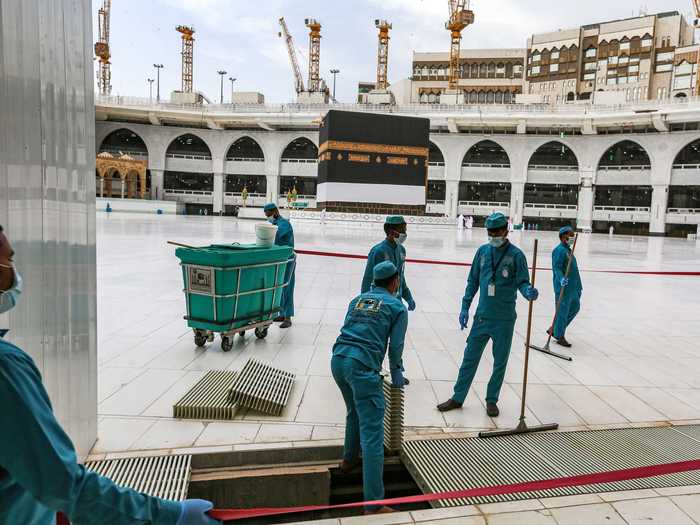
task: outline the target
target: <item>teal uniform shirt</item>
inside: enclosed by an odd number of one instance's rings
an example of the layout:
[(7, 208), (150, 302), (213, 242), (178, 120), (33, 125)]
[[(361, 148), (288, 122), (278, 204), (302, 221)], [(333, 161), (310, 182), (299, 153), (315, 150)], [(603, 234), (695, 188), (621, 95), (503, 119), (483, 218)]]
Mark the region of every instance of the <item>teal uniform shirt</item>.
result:
[(280, 216), (274, 220), (273, 224), (277, 226), (278, 228), (275, 239), (275, 244), (281, 246), (289, 246), (294, 248), (294, 234), (292, 226), (289, 220), (281, 216)]
[[(506, 320), (513, 320), (517, 317), (515, 308), (516, 300), (516, 293), (519, 289), (523, 296), (530, 284), (527, 263), (524, 253), (518, 248), (508, 242), (500, 248), (494, 248), (487, 244), (480, 247), (475, 255), (468, 278), (464, 296), (462, 302), (462, 308), (468, 311), (475, 295), (479, 291), (479, 301), (475, 316), (483, 319)], [(488, 289), (491, 282), (495, 283), (495, 296), (489, 296)]]
[(376, 265), (384, 261), (391, 261), (397, 268), (401, 277), (400, 287), (397, 295), (408, 303), (413, 300), (412, 294), (406, 283), (404, 272), (405, 268), (406, 252), (405, 248), (399, 244), (386, 239), (373, 247), (369, 252), (360, 292), (364, 293), (370, 290), (373, 282), (373, 270)]
[[(561, 289), (561, 279), (565, 276), (569, 258), (571, 254), (571, 249), (563, 243), (559, 243), (554, 249), (552, 253), (553, 287), (557, 298)], [(582, 284), (576, 258), (574, 255), (568, 277), (569, 281), (564, 294), (566, 296), (580, 295), (582, 291)]]
[[(280, 306), (280, 317), (290, 318), (294, 316), (294, 299), (295, 279), (296, 257), (293, 255), (286, 267), (285, 274), (285, 282), (290, 283), (283, 289)], [(281, 246), (289, 246), (294, 248), (294, 233), (290, 221), (280, 216), (273, 222), (278, 228), (275, 239), (275, 244)]]
[(0, 427), (2, 431), (0, 450), (0, 524), (49, 525), (54, 523), (56, 512), (60, 511), (74, 523), (89, 523), (174, 525), (179, 519), (181, 508), (179, 503), (147, 496), (134, 491), (116, 486), (113, 482), (86, 469), (77, 463), (77, 457), (72, 443), (55, 418), (49, 398), (43, 386), (40, 374), (30, 356), (0, 337)]
[(402, 357), (408, 318), (407, 311), (401, 300), (390, 294), (385, 288), (375, 287), (371, 291), (363, 293), (351, 301), (345, 319), (344, 324), (333, 348), (333, 355), (340, 355), (356, 359), (373, 371), (380, 372), (388, 348), (390, 368), (403, 368)]

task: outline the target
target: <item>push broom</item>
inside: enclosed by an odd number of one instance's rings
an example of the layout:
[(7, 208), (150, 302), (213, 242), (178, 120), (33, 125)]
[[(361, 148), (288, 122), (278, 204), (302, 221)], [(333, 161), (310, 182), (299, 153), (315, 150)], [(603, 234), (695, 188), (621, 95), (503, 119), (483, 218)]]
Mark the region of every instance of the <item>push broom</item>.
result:
[[(561, 354), (550, 349), (551, 340), (553, 336), (555, 323), (558, 317), (560, 308), (566, 287), (562, 286), (560, 290), (556, 305), (554, 317), (551, 326), (546, 343), (543, 347), (540, 347), (535, 345), (531, 345), (530, 348), (549, 355), (555, 357), (568, 361), (572, 361), (572, 357), (564, 354)], [(564, 277), (568, 279), (571, 268), (575, 250), (578, 237), (579, 236), (575, 234), (573, 247), (569, 256), (567, 265)]]
[[(530, 300), (528, 308), (528, 316), (525, 347), (524, 368), (524, 372), (521, 401), (521, 411), (518, 425), (513, 429), (489, 431), (479, 432), (478, 437), (483, 438), (506, 436), (536, 432), (552, 430), (556, 430), (560, 426), (556, 423), (534, 426), (528, 426), (526, 422), (525, 410), (526, 408), (526, 398), (528, 374), (530, 342), (532, 323), (532, 314), (534, 301)], [(538, 240), (534, 239), (534, 250), (531, 280), (531, 286), (535, 286), (538, 244)]]

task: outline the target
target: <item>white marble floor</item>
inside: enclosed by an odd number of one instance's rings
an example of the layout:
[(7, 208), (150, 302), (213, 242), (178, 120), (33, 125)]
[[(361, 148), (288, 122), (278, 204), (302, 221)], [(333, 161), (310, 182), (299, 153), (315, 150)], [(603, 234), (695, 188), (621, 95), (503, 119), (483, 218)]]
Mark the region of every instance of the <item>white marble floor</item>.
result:
[[(205, 350), (197, 350), (185, 322), (181, 274), (169, 240), (198, 245), (253, 240), (254, 223), (227, 218), (166, 216), (98, 213), (99, 437), (93, 453), (199, 447), (230, 449), (341, 439), (344, 407), (329, 370), (330, 352), (349, 301), (359, 290), (365, 261), (305, 255), (298, 257), (295, 325), (287, 331), (272, 328), (266, 340), (237, 339), (233, 351), (222, 353), (218, 340)], [(558, 422), (564, 428), (638, 425), (700, 420), (700, 352), (696, 349), (700, 333), (700, 277), (614, 274), (605, 271), (632, 270), (692, 271), (700, 269), (700, 244), (678, 239), (582, 235), (577, 249), (584, 287), (582, 310), (569, 332), (574, 360), (572, 364), (537, 353), (531, 356), (527, 412), (529, 423)], [(492, 361), (487, 349), (465, 408), (442, 415), (434, 406), (449, 397), (464, 348), (466, 333), (458, 329), (457, 317), (468, 268), (442, 265), (408, 264), (407, 279), (419, 308), (410, 314), (405, 353), (406, 374), (412, 381), (406, 392), (406, 423), (416, 433), (453, 433), (514, 425), (519, 411), (527, 307), (519, 298), (519, 317), (501, 401), (502, 415), (496, 419), (486, 417), (483, 399)], [(179, 421), (171, 418), (173, 403), (209, 369), (238, 369), (251, 355), (297, 373), (298, 380), (288, 406), (280, 418), (244, 412), (235, 422)], [(382, 238), (381, 225), (300, 223), (295, 224), (296, 248), (362, 254)], [(460, 232), (450, 227), (409, 227), (408, 257), (468, 263), (486, 236), (484, 231)], [(544, 269), (536, 275), (541, 298), (535, 305), (534, 342), (542, 343), (553, 312), (552, 273)], [(534, 238), (540, 241), (539, 267), (548, 267), (556, 233), (527, 231), (512, 234), (512, 241), (523, 249), (531, 263)]]

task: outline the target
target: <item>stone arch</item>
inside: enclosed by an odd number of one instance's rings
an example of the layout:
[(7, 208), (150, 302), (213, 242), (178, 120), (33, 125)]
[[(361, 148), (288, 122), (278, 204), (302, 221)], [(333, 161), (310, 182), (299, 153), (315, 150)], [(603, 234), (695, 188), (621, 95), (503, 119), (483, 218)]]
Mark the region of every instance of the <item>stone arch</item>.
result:
[(597, 168), (623, 166), (630, 167), (651, 168), (651, 159), (646, 149), (638, 143), (634, 141), (626, 139), (626, 140), (619, 141), (608, 147), (599, 159)]
[(700, 138), (699, 138), (685, 144), (682, 148), (680, 148), (674, 157), (673, 165), (681, 165), (685, 164), (692, 165), (700, 165)]
[(498, 143), (492, 140), (482, 140), (471, 146), (464, 155), (462, 159), (462, 166), (467, 166), (471, 164), (495, 164), (510, 167), (510, 157), (504, 148)]
[(177, 136), (171, 140), (166, 150), (166, 157), (169, 155), (181, 155), (186, 156), (190, 155), (206, 157), (209, 158), (204, 160), (212, 160), (212, 149), (205, 139), (193, 133), (186, 133)]
[(441, 149), (431, 140), (429, 143), (429, 165), (431, 164), (436, 165), (440, 165), (444, 166), (445, 161), (444, 156)]
[(318, 159), (318, 148), (314, 141), (309, 138), (304, 136), (300, 136), (290, 141), (285, 147), (282, 152), (281, 157), (282, 160), (287, 159), (304, 159), (308, 160), (313, 159)]
[(239, 158), (260, 160), (264, 161), (266, 157), (262, 144), (254, 138), (248, 135), (244, 135), (234, 140), (227, 146), (225, 156), (226, 159), (233, 158)]
[(553, 165), (558, 166), (568, 166), (578, 171), (579, 165), (578, 157), (570, 146), (560, 141), (550, 141), (542, 144), (531, 154), (528, 163), (528, 169), (536, 165), (545, 166)]
[(149, 149), (145, 141), (139, 133), (126, 127), (121, 127), (110, 132), (102, 139), (98, 148), (97, 153), (107, 152), (115, 156), (121, 153), (133, 156), (144, 156), (147, 158), (149, 155)]

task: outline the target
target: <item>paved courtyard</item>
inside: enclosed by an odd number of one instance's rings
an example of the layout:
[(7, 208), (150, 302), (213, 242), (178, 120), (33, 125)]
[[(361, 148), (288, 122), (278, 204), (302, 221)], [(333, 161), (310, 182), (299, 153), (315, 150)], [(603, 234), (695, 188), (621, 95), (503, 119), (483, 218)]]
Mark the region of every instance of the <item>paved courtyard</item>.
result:
[[(265, 340), (237, 337), (232, 352), (223, 353), (218, 339), (205, 350), (197, 349), (185, 321), (180, 268), (167, 239), (195, 245), (254, 241), (254, 222), (223, 218), (98, 213), (99, 437), (92, 454), (128, 451), (191, 448), (218, 450), (289, 446), (314, 440), (319, 443), (335, 442), (343, 436), (344, 404), (330, 374), (330, 352), (351, 297), (358, 293), (365, 261), (303, 254), (298, 259), (294, 327), (285, 331), (274, 326)], [(527, 402), (529, 423), (557, 422), (564, 428), (599, 428), (700, 420), (700, 355), (696, 349), (700, 331), (700, 277), (622, 274), (614, 271), (692, 271), (700, 269), (700, 245), (686, 240), (619, 236), (581, 235), (577, 249), (584, 287), (581, 312), (568, 334), (574, 361), (570, 363), (537, 353), (532, 354)], [(407, 279), (419, 308), (410, 314), (404, 359), (411, 385), (406, 388), (406, 422), (411, 434), (457, 433), (515, 425), (519, 411), (527, 304), (519, 298), (516, 331), (501, 401), (502, 415), (494, 420), (486, 416), (483, 398), (492, 363), (488, 348), (464, 409), (442, 415), (434, 406), (449, 397), (464, 348), (466, 333), (459, 330), (457, 319), (468, 268), (435, 264), (408, 264)], [(291, 400), (280, 418), (242, 412), (234, 422), (172, 420), (172, 406), (208, 369), (238, 369), (252, 356), (298, 374)], [(295, 222), (297, 249), (363, 254), (384, 236), (380, 224), (367, 224)], [(485, 230), (459, 231), (450, 227), (409, 226), (408, 257), (437, 261), (470, 262), (478, 246), (486, 240)], [(549, 254), (557, 241), (555, 232), (526, 232), (511, 233), (512, 242), (523, 248), (531, 264), (534, 238), (540, 242), (537, 281), (541, 299), (535, 304), (534, 343), (542, 343), (554, 309)]]

